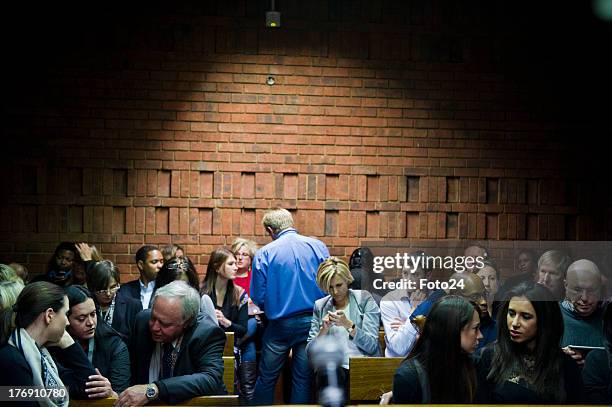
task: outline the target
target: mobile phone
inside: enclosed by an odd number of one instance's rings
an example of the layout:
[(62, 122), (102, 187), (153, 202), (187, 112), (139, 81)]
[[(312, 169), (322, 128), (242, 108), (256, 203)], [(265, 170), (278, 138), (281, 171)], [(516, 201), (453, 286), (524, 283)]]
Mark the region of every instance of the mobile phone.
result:
[(603, 347), (595, 346), (591, 346), (573, 345), (568, 345), (568, 347), (573, 349), (580, 350), (584, 350), (588, 351), (593, 350), (602, 350), (606, 349)]

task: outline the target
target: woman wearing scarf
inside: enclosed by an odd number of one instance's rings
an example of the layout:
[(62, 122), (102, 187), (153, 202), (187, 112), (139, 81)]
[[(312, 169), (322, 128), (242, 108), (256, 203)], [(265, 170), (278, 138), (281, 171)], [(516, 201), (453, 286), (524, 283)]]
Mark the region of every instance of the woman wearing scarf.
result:
[[(52, 392), (51, 397), (31, 399), (29, 405), (53, 406), (67, 406), (70, 400), (66, 388), (70, 389), (70, 395), (76, 398), (87, 398), (87, 380), (96, 380), (97, 375), (86, 355), (65, 330), (68, 323), (66, 314), (68, 310), (68, 300), (62, 288), (49, 282), (36, 282), (25, 287), (20, 294), (13, 306), (0, 311), (0, 358), (3, 367), (0, 371), (0, 386), (9, 386), (15, 388), (27, 386), (37, 386)], [(55, 360), (48, 351), (47, 347), (57, 347)]]

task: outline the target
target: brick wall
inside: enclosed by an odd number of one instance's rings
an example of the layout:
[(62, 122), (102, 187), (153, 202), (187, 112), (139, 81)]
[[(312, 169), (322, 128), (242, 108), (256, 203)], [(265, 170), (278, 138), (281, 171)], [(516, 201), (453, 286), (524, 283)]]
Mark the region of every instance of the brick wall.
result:
[[(127, 274), (136, 274), (132, 256), (143, 243), (180, 243), (203, 270), (209, 251), (242, 235), (267, 243), (260, 221), (265, 210), (279, 205), (291, 210), (301, 233), (322, 238), (336, 255), (348, 256), (361, 241), (383, 239), (470, 239), (587, 240), (608, 239), (612, 233), (610, 194), (601, 179), (606, 168), (596, 137), (607, 130), (600, 107), (592, 102), (607, 84), (596, 83), (605, 71), (601, 64), (590, 66), (600, 55), (580, 42), (611, 30), (592, 21), (587, 11), (559, 10), (587, 29), (568, 34), (536, 8), (527, 18), (520, 7), (508, 2), (505, 7), (468, 2), (416, 1), (277, 1), (283, 27), (274, 31), (263, 27), (267, 1), (224, 1), (174, 5), (163, 4), (133, 5), (122, 11), (100, 8), (92, 21), (88, 10), (76, 10), (77, 18), (64, 17), (63, 10), (49, 10), (60, 22), (47, 23), (41, 10), (36, 30), (4, 39), (18, 56), (10, 65), (12, 79), (4, 105), (2, 131), (8, 138), (8, 158), (2, 162), (2, 205), (0, 209), (0, 260), (26, 262), (34, 272), (41, 272), (55, 245), (62, 239), (94, 243)], [(267, 76), (273, 76), (277, 84), (266, 85)]]

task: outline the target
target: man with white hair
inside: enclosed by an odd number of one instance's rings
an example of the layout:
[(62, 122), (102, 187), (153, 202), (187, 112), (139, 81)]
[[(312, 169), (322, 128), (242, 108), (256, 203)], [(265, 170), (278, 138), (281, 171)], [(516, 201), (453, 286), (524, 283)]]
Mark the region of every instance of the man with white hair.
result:
[(132, 382), (136, 384), (121, 393), (115, 406), (128, 406), (143, 405), (158, 399), (163, 403), (177, 403), (194, 397), (224, 393), (223, 378), (223, 361), (222, 356), (225, 343), (225, 332), (209, 318), (202, 315), (198, 318), (200, 299), (198, 292), (183, 281), (176, 280), (158, 289), (154, 295), (151, 309), (143, 311), (137, 315), (130, 345), (130, 354), (132, 361)]
[(581, 346), (602, 347), (604, 340), (602, 328), (603, 322), (603, 310), (601, 306), (603, 295), (602, 277), (599, 269), (595, 263), (586, 259), (574, 261), (567, 269), (565, 285), (566, 299), (560, 303), (564, 322), (564, 333), (561, 344), (566, 353), (570, 354), (581, 365), (586, 354), (580, 349), (572, 348), (572, 346)]
[(308, 404), (310, 400), (310, 388), (311, 374), (305, 349), (310, 329), (315, 301), (325, 295), (318, 287), (316, 279), (319, 264), (329, 257), (329, 252), (325, 244), (317, 239), (300, 235), (293, 226), (293, 219), (290, 211), (280, 208), (267, 211), (261, 222), (273, 241), (257, 251), (253, 259), (251, 289), (251, 298), (264, 312), (269, 321), (262, 340), (262, 353), (260, 365), (260, 373), (256, 383), (255, 394), (255, 403), (267, 405), (273, 404), (274, 388), (290, 349), (292, 352), (292, 404)]

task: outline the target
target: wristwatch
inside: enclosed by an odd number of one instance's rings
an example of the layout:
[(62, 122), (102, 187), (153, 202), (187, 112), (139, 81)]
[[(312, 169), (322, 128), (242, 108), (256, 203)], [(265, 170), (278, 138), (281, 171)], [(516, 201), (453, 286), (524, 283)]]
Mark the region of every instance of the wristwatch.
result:
[(355, 331), (355, 327), (356, 327), (355, 323), (353, 323), (351, 328), (346, 330), (348, 331), (350, 337), (353, 338)]
[(145, 394), (148, 400), (151, 400), (149, 401), (156, 399), (158, 395), (158, 390), (157, 386), (151, 383), (152, 384), (148, 384), (146, 388)]

